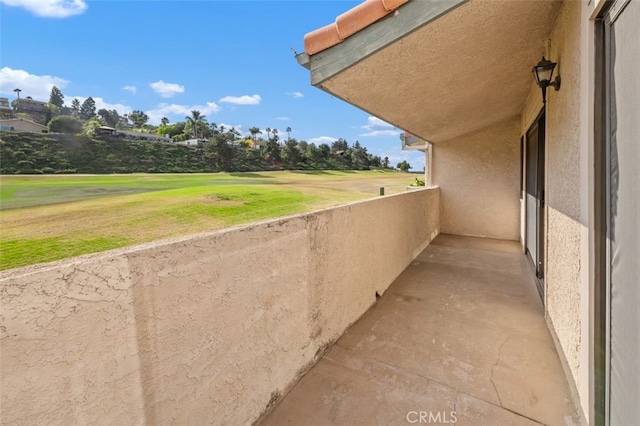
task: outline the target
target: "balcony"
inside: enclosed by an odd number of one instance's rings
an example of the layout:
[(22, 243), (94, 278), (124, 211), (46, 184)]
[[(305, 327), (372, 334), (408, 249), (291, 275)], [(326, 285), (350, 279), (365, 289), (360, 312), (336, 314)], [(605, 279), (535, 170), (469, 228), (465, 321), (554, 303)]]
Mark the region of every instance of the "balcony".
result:
[(260, 424), (265, 425), (305, 424), (312, 418), (314, 424), (332, 425), (429, 423), (471, 425), (487, 424), (504, 425), (569, 425), (577, 423), (563, 371), (545, 322), (543, 308), (528, 265), (517, 242), (446, 235), (440, 234), (396, 280), (372, 308), (338, 340), (336, 344)]
[(264, 424), (322, 424), (405, 423), (430, 414), (451, 422), (454, 411), (459, 424), (565, 424), (573, 421), (567, 386), (544, 319), (543, 310), (518, 242), (438, 235), (440, 228), (440, 188), (428, 188), (257, 224), (8, 271), (0, 273), (1, 341), (0, 381), (3, 422), (21, 424), (250, 424), (263, 417)]

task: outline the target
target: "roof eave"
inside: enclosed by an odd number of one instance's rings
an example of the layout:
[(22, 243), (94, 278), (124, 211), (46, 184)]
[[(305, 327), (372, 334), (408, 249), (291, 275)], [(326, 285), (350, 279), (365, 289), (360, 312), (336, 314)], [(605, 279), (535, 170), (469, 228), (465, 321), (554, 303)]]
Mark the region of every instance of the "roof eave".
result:
[(300, 53), (295, 56), (298, 63), (300, 65), (309, 70), (311, 69), (311, 64), (309, 55), (305, 53)]
[(400, 7), (392, 14), (349, 37), (339, 44), (312, 55), (301, 54), (297, 56), (298, 63), (311, 71), (311, 84), (318, 87), (325, 81), (408, 35), (414, 31), (467, 2), (469, 0), (440, 0), (438, 1), (410, 1)]

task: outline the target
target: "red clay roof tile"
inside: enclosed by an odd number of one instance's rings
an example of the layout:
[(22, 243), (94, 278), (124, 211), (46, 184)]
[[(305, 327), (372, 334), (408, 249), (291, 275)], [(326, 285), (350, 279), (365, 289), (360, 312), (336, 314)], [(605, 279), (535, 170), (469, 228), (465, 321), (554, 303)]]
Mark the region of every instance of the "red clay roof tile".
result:
[(384, 8), (383, 0), (368, 0), (338, 16), (336, 20), (336, 24), (340, 37), (344, 39), (354, 34), (390, 13), (391, 12)]
[(305, 52), (310, 55), (317, 53), (341, 42), (342, 40), (339, 35), (335, 24), (330, 24), (306, 34), (304, 38)]
[(410, 0), (384, 0), (382, 1), (384, 6), (387, 11), (393, 11), (405, 3), (409, 1)]
[(305, 51), (309, 56), (329, 48), (340, 43), (345, 39), (386, 16), (410, 0), (365, 0), (364, 2), (337, 17), (336, 22), (306, 34), (304, 38)]

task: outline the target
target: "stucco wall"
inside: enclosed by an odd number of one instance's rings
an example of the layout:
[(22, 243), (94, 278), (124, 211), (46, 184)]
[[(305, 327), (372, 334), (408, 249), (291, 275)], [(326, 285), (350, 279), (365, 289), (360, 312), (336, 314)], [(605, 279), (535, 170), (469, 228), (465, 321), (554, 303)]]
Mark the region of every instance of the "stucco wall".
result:
[(519, 136), (520, 124), (518, 116), (514, 118), (474, 133), (433, 145), (433, 183), (441, 188), (441, 232), (453, 234), (513, 240), (519, 240), (520, 234), (520, 147)]
[(14, 128), (14, 131), (31, 132), (41, 133), (47, 129), (47, 127), (31, 121), (23, 119), (17, 118), (19, 119), (14, 119), (0, 120), (0, 125)]
[(367, 310), (401, 272), (439, 232), (439, 189), (421, 190), (181, 240), (86, 256), (48, 265), (4, 272), (1, 281), (1, 404), (3, 424), (247, 424), (254, 420), (292, 385), (345, 330)]
[[(546, 125), (546, 242), (545, 301), (547, 318), (556, 340), (574, 391), (577, 405), (582, 407), (585, 418), (589, 418), (589, 263), (589, 195), (592, 191), (591, 184), (591, 165), (588, 157), (591, 120), (587, 111), (591, 110), (593, 101), (589, 99), (589, 81), (593, 78), (588, 49), (594, 43), (587, 27), (594, 25), (589, 20), (585, 2), (568, 1), (563, 3), (550, 39), (549, 49), (546, 53), (547, 58), (558, 63), (556, 74), (561, 76), (562, 82), (559, 92), (550, 87), (547, 92)], [(521, 131), (525, 131), (542, 107), (540, 89), (534, 85), (524, 110)]]

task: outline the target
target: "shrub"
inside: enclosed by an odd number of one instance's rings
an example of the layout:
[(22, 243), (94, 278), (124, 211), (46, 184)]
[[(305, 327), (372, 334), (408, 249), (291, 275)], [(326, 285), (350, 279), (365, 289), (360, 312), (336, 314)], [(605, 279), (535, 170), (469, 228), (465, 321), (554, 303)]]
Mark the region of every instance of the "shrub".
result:
[(416, 187), (424, 187), (425, 185), (425, 181), (418, 178), (415, 178), (415, 181), (409, 186)]
[(83, 129), (83, 125), (82, 122), (74, 117), (70, 116), (59, 116), (52, 119), (49, 123), (49, 132), (72, 134), (80, 133)]

